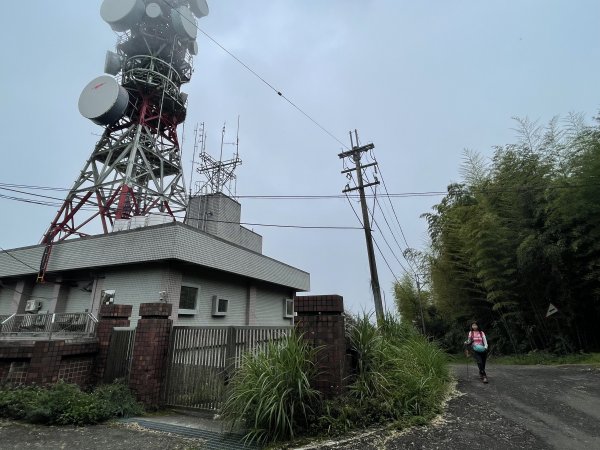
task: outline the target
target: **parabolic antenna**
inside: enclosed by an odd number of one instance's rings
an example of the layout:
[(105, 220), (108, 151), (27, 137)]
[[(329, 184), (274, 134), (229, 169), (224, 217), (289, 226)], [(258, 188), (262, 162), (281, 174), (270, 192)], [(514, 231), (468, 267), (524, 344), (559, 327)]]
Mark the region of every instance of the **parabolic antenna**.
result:
[(197, 41), (195, 40), (193, 41), (191, 41), (189, 45), (189, 50), (192, 55), (197, 55), (199, 50)]
[(118, 54), (111, 51), (107, 51), (105, 61), (105, 65), (104, 72), (113, 75), (117, 75), (121, 70), (121, 62), (122, 64), (121, 58)]
[(112, 77), (107, 75), (102, 75), (89, 83), (84, 89), (80, 96), (78, 106), (81, 114), (95, 123), (99, 125), (109, 125), (115, 122), (121, 118), (125, 112), (129, 101), (129, 95), (126, 89), (119, 85), (117, 81)]
[(159, 4), (155, 3), (149, 3), (146, 7), (146, 14), (149, 18), (154, 19), (155, 19), (159, 18), (162, 14), (162, 10)]
[(141, 20), (146, 10), (143, 0), (104, 0), (100, 11), (102, 19), (108, 23), (114, 31), (125, 31), (131, 28)]
[(196, 20), (190, 9), (184, 6), (181, 6), (171, 11), (171, 17), (174, 29), (178, 35), (187, 40), (195, 40), (197, 36), (197, 29)]
[(196, 17), (201, 18), (207, 16), (209, 13), (209, 8), (207, 3), (206, 0), (190, 0), (189, 3), (190, 3), (190, 7), (192, 11)]

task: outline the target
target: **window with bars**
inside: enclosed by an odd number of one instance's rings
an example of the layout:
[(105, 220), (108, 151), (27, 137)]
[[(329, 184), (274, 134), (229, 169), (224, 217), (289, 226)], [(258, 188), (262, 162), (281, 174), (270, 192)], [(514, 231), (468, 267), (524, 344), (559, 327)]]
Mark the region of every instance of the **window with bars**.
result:
[(182, 310), (195, 312), (196, 308), (198, 291), (197, 287), (186, 286), (182, 286), (180, 295), (179, 308), (181, 314)]

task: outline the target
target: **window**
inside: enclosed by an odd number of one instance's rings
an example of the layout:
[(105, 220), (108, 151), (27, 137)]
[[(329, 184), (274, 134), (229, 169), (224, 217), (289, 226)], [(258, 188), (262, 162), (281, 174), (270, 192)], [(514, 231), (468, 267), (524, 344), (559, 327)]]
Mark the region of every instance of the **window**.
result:
[(219, 296), (215, 296), (213, 297), (212, 314), (214, 316), (226, 316), (228, 311), (228, 306), (229, 300), (227, 299), (217, 297)]
[(294, 300), (292, 299), (284, 299), (284, 312), (283, 317), (286, 318), (293, 318), (294, 316)]
[(182, 286), (181, 289), (179, 305), (179, 314), (195, 314), (196, 310), (196, 306), (198, 291), (197, 287), (186, 286)]

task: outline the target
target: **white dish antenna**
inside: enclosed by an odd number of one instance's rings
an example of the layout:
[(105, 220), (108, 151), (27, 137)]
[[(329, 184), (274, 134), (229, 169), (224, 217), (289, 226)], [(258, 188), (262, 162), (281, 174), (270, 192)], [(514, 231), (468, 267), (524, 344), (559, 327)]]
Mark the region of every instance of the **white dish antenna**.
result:
[(189, 50), (191, 54), (195, 56), (196, 55), (198, 54), (199, 50), (198, 44), (196, 40), (193, 41), (189, 43)]
[(196, 19), (190, 10), (190, 9), (184, 6), (181, 6), (171, 11), (171, 17), (174, 29), (175, 29), (176, 33), (185, 39), (190, 40), (195, 40), (198, 32)]
[(80, 113), (87, 118), (99, 125), (109, 125), (120, 119), (124, 114), (127, 108), (129, 100), (129, 95), (126, 89), (119, 85), (117, 81), (112, 77), (107, 75), (103, 75), (91, 81), (84, 89), (80, 96), (78, 105)]
[(155, 19), (159, 18), (162, 14), (162, 10), (159, 4), (155, 3), (149, 3), (146, 7), (146, 14), (149, 18), (154, 19)]
[(190, 7), (195, 16), (199, 18), (203, 18), (209, 14), (209, 8), (207, 3), (206, 0), (190, 0), (189, 3), (190, 3)]
[(110, 25), (113, 30), (118, 31), (125, 31), (131, 28), (141, 21), (146, 10), (143, 0), (104, 0), (100, 11), (102, 19)]

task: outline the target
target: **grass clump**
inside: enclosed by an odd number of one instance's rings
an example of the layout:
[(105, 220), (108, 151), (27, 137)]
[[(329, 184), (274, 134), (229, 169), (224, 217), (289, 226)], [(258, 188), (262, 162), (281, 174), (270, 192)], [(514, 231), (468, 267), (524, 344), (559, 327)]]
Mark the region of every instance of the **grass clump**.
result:
[(32, 386), (22, 386), (12, 388), (8, 386), (0, 388), (0, 417), (22, 420), (33, 423), (52, 425), (80, 425), (95, 424), (116, 417), (124, 417), (142, 413), (143, 409), (137, 403), (126, 385), (122, 381), (98, 387), (95, 391), (88, 393), (81, 391), (78, 386), (60, 381), (56, 384), (48, 387)]
[(354, 359), (354, 373), (350, 376), (347, 394), (326, 403), (316, 428), (329, 434), (335, 434), (372, 425), (394, 422), (401, 426), (425, 423), (439, 411), (449, 384), (450, 378), (445, 354), (436, 344), (429, 341), (410, 326), (402, 324), (394, 317), (389, 314), (378, 327), (373, 323), (370, 315), (365, 314), (352, 320), (348, 330), (348, 336)]
[(315, 352), (298, 334), (295, 333), (279, 342), (269, 344), (266, 349), (255, 355), (251, 354), (244, 356), (241, 366), (233, 378), (229, 394), (222, 411), (222, 416), (234, 423), (241, 421), (248, 429), (246, 441), (261, 443), (288, 439), (292, 439), (308, 428), (310, 419), (318, 408), (320, 400), (319, 392), (311, 387), (311, 381), (315, 374)]

